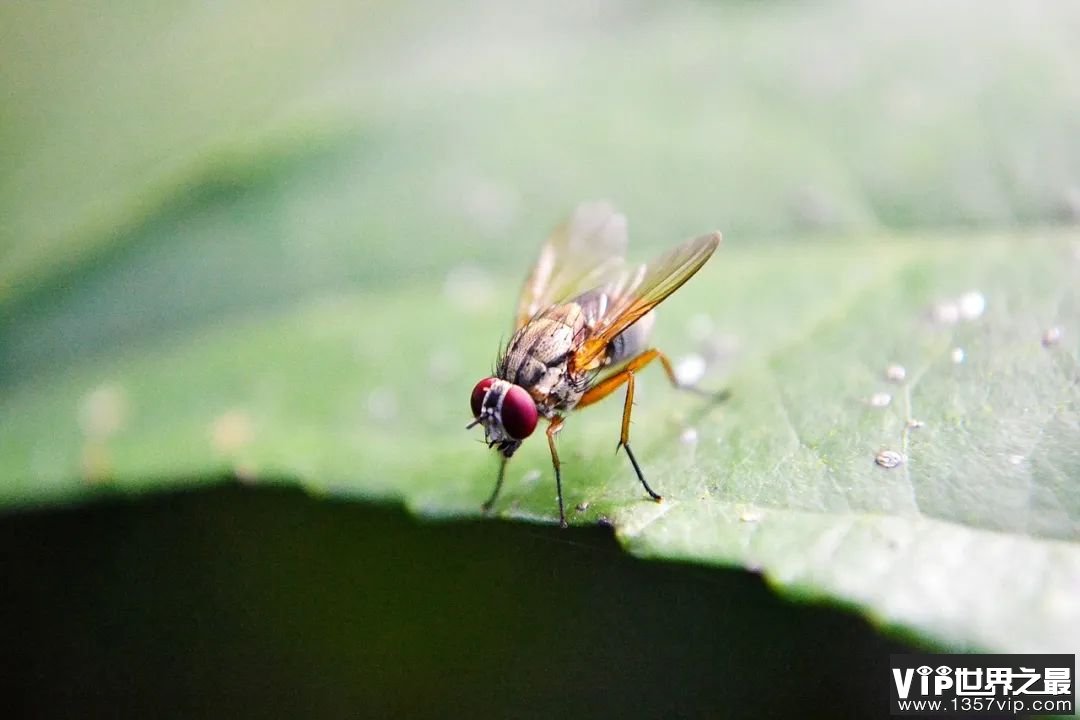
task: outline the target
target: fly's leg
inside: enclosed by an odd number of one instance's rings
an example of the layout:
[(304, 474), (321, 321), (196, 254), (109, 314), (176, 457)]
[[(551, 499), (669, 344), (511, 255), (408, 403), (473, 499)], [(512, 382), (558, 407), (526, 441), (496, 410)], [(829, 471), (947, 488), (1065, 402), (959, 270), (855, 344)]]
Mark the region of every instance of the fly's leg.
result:
[[(561, 475), (560, 462), (555, 443), (555, 436), (561, 429), (563, 417), (556, 417), (550, 423), (547, 429), (548, 442), (555, 474), (560, 521), (561, 527), (567, 527), (561, 485)], [(482, 510), (488, 513), (494, 504), (501, 490), (503, 484), (508, 458), (502, 456), (501, 462), (495, 487), (490, 497), (482, 504)]]
[(659, 360), (669, 381), (675, 388), (719, 401), (726, 400), (730, 394), (729, 390), (713, 391), (705, 390), (693, 385), (681, 383), (676, 375), (673, 364), (667, 355), (657, 349), (653, 348), (648, 350), (633, 358), (620, 370), (609, 376), (585, 393), (575, 408), (581, 408), (601, 400), (628, 380), (622, 376), (627, 372), (633, 372), (641, 369), (654, 360)]
[(620, 447), (625, 450), (644, 489), (655, 501), (662, 501), (662, 496), (655, 492), (647, 483), (629, 444), (629, 430), (633, 401), (635, 382), (633, 371), (627, 371), (627, 388), (624, 404), (619, 445), (617, 445), (616, 453)]
[(655, 492), (648, 484), (634, 455), (629, 443), (629, 430), (631, 418), (635, 382), (634, 377), (636, 371), (643, 368), (655, 359), (660, 359), (671, 380), (678, 385), (671, 363), (659, 350), (651, 349), (633, 358), (619, 371), (603, 380), (585, 393), (575, 408), (582, 408), (599, 401), (609, 395), (625, 383), (627, 387), (621, 426), (620, 439), (616, 449), (625, 449), (640, 482), (650, 497), (657, 501), (662, 500), (662, 496)]
[(508, 457), (501, 456), (501, 462), (495, 487), (490, 497), (482, 504), (482, 511), (486, 513), (492, 508), (501, 490), (503, 484)]
[(655, 353), (655, 358), (659, 360), (667, 376), (673, 387), (677, 389), (719, 401), (726, 400), (730, 394), (729, 390), (725, 389), (720, 391), (711, 391), (699, 388), (695, 385), (685, 384), (680, 382), (676, 374), (672, 363), (668, 356), (655, 348), (642, 354)]
[(580, 409), (600, 401), (609, 395), (625, 383), (627, 387), (621, 426), (620, 439), (616, 449), (625, 449), (640, 482), (650, 497), (657, 501), (662, 500), (662, 496), (655, 492), (648, 484), (629, 444), (629, 435), (635, 383), (635, 373), (654, 360), (659, 360), (669, 380), (675, 388), (688, 391), (718, 400), (726, 399), (729, 394), (727, 390), (716, 393), (680, 383), (669, 358), (656, 348), (647, 350), (633, 358), (618, 370), (585, 392), (575, 409)]
[(555, 441), (555, 437), (561, 429), (563, 422), (563, 418), (557, 415), (550, 423), (546, 432), (556, 479), (557, 497), (561, 527), (566, 529), (567, 525), (565, 516), (563, 498), (561, 484), (561, 475), (560, 462), (557, 451)]

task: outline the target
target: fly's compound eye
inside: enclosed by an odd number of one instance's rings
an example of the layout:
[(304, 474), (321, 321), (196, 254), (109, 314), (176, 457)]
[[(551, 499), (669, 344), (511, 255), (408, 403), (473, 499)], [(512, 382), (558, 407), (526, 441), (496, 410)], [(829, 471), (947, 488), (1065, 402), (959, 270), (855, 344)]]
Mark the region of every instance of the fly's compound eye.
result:
[(531, 435), (537, 425), (538, 413), (535, 402), (525, 389), (516, 385), (512, 385), (507, 392), (502, 403), (501, 419), (504, 430), (515, 440), (521, 440)]
[(489, 388), (496, 379), (492, 377), (488, 377), (477, 383), (472, 392), (471, 397), (471, 407), (474, 418), (479, 418), (481, 413), (483, 400)]

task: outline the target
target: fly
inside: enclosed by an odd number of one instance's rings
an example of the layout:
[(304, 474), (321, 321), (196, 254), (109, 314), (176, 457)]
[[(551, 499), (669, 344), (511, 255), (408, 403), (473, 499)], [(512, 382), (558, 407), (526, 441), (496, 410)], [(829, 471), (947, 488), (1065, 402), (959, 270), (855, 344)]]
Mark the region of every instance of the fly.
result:
[(648, 485), (630, 445), (629, 433), (636, 374), (655, 359), (659, 361), (673, 385), (680, 387), (669, 357), (647, 343), (655, 319), (653, 309), (692, 277), (709, 259), (721, 241), (717, 232), (685, 242), (648, 264), (629, 268), (624, 263), (627, 234), (626, 218), (604, 203), (585, 203), (546, 241), (526, 282), (517, 309), (513, 336), (497, 361), (494, 375), (478, 382), (471, 393), (472, 424), (482, 424), (487, 444), (502, 455), (496, 485), (482, 509), (490, 511), (501, 490), (508, 460), (535, 429), (541, 416), (548, 421), (546, 432), (555, 475), (560, 524), (566, 526), (556, 437), (568, 412), (597, 403), (624, 385), (626, 389), (618, 447), (625, 451), (644, 490), (657, 502), (663, 498)]

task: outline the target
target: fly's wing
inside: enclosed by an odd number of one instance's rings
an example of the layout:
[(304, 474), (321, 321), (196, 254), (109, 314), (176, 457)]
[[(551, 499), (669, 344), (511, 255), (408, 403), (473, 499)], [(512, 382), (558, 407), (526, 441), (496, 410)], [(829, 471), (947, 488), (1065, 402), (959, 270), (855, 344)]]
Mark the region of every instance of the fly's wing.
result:
[(627, 243), (627, 219), (606, 202), (580, 204), (569, 219), (548, 238), (524, 286), (515, 317), (515, 332), (539, 312), (591, 288), (601, 285), (616, 274), (622, 266)]
[(720, 244), (721, 233), (713, 233), (689, 241), (663, 255), (652, 263), (638, 267), (597, 290), (608, 297), (598, 317), (591, 322), (589, 335), (571, 357), (570, 364), (573, 371), (587, 370), (596, 367), (605, 354), (609, 343), (616, 337), (640, 319), (681, 286), (701, 268)]

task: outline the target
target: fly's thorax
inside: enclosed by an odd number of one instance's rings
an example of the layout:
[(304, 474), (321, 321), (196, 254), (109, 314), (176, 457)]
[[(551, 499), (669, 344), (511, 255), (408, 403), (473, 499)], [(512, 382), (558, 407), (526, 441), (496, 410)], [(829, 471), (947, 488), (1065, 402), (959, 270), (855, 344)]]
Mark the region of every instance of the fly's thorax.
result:
[(550, 373), (545, 379), (545, 383), (543, 387), (545, 394), (542, 399), (537, 401), (538, 410), (546, 417), (551, 418), (563, 412), (569, 411), (577, 405), (587, 388), (587, 375), (577, 378), (573, 377), (565, 371), (557, 375)]
[(574, 406), (584, 389), (583, 382), (567, 375), (569, 359), (585, 328), (585, 317), (578, 304), (570, 303), (549, 310), (525, 324), (514, 336), (499, 367), (499, 376), (526, 389), (535, 400), (541, 414), (551, 418), (557, 411)]

